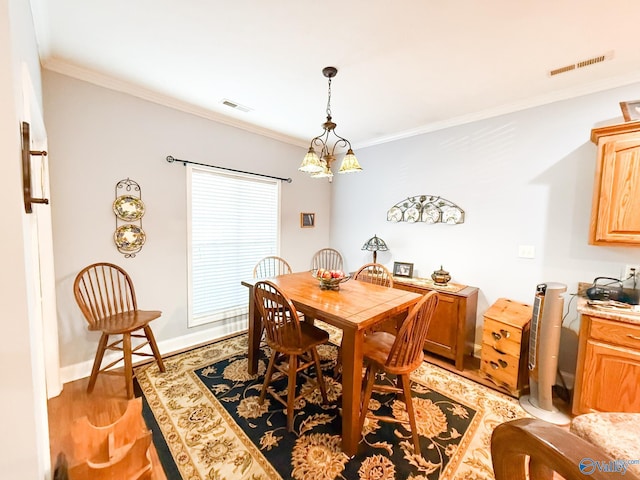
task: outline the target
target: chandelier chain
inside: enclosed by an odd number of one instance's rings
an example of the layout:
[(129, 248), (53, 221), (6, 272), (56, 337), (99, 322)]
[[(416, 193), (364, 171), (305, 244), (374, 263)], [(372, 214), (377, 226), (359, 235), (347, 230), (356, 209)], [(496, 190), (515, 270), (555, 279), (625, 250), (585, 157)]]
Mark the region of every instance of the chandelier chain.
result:
[(331, 86), (332, 80), (330, 77), (328, 80), (328, 99), (326, 111), (328, 119), (332, 117), (331, 112), (331, 103), (330, 105), (331, 99)]

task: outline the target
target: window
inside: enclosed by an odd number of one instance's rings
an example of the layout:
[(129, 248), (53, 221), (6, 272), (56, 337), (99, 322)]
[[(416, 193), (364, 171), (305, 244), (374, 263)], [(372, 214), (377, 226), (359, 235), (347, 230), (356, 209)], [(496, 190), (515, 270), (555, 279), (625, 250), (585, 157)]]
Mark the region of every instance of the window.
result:
[(264, 256), (277, 254), (279, 242), (279, 209), (280, 185), (277, 180), (267, 179), (190, 166), (188, 170), (189, 220), (189, 311), (188, 326), (193, 327), (207, 323), (235, 319), (248, 313), (248, 290), (241, 285), (241, 281), (251, 277), (254, 266)]

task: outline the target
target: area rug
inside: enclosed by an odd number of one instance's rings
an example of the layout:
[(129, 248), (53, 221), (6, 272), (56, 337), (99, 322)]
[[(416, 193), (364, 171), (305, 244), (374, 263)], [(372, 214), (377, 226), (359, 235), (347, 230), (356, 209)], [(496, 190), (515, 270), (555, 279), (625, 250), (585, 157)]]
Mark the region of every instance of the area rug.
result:
[[(366, 420), (357, 455), (349, 459), (341, 450), (340, 383), (332, 378), (337, 352), (335, 345), (326, 345), (319, 348), (328, 389), (328, 405), (324, 405), (320, 394), (311, 380), (298, 379), (305, 396), (296, 406), (293, 433), (286, 430), (286, 413), (282, 405), (268, 395), (263, 405), (257, 402), (270, 352), (268, 346), (262, 346), (257, 375), (247, 374), (248, 337), (246, 333), (164, 359), (166, 372), (160, 373), (155, 363), (136, 369), (137, 380), (145, 401), (145, 419), (155, 434), (154, 442), (169, 479), (250, 480), (294, 479), (298, 480), (371, 479), (384, 480), (493, 479), (489, 447), (491, 431), (502, 422), (527, 416), (515, 400), (425, 362), (412, 376), (414, 401), (423, 456), (414, 454), (410, 431), (400, 424)], [(389, 394), (372, 397), (370, 407), (380, 413), (400, 418), (406, 416), (403, 404)], [(280, 391), (286, 391), (286, 381), (282, 380)]]

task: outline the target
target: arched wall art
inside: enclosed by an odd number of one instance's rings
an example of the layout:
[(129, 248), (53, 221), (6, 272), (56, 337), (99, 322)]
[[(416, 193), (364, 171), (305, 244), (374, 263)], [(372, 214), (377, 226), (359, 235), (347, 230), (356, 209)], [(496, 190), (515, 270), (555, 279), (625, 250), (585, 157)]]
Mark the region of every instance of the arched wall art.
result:
[(441, 197), (432, 195), (418, 195), (406, 199), (397, 203), (387, 211), (387, 221), (396, 222), (407, 222), (411, 223), (422, 222), (429, 224), (439, 223), (452, 224), (459, 224), (464, 223), (464, 211), (455, 204)]

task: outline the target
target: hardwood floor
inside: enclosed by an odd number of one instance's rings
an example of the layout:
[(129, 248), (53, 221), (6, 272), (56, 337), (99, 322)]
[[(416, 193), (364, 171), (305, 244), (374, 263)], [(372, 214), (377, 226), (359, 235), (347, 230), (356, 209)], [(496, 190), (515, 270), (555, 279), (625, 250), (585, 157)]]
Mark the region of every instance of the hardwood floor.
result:
[[(60, 395), (48, 401), (49, 431), (51, 449), (52, 469), (56, 463), (56, 459), (59, 453), (63, 452), (67, 458), (71, 467), (74, 463), (73, 452), (73, 442), (71, 436), (71, 427), (76, 419), (86, 416), (91, 423), (97, 426), (103, 426), (111, 424), (120, 418), (126, 409), (128, 401), (123, 376), (102, 374), (98, 376), (94, 391), (90, 395), (86, 391), (88, 378), (82, 379), (65, 384)], [(152, 480), (167, 480), (155, 449), (152, 444), (149, 451), (152, 463)]]

